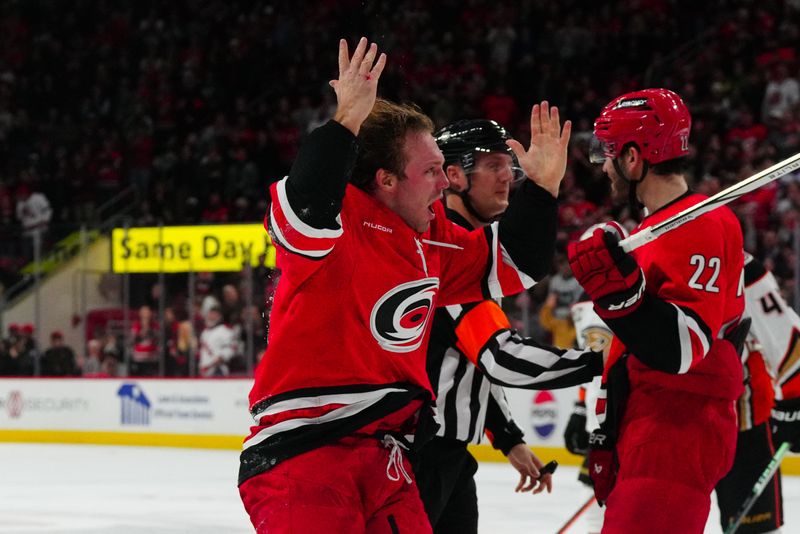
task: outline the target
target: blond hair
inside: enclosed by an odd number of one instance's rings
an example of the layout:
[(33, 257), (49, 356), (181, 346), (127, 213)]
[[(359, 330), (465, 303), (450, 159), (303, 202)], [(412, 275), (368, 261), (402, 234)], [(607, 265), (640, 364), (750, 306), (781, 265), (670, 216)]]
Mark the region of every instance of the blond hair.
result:
[(416, 104), (399, 104), (378, 98), (370, 114), (361, 126), (358, 137), (359, 151), (350, 181), (355, 186), (366, 191), (371, 191), (375, 186), (375, 174), (379, 169), (383, 169), (403, 178), (406, 161), (403, 149), (407, 133), (434, 133), (434, 123)]

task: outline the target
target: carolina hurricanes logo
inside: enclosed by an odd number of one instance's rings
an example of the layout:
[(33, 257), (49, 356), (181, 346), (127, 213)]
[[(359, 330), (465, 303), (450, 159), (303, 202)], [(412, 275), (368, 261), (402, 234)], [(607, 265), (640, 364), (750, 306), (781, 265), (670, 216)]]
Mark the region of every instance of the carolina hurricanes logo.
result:
[(421, 345), (424, 332), (432, 314), (434, 297), (438, 291), (439, 283), (439, 278), (426, 278), (397, 286), (393, 288), (377, 301), (371, 312), (370, 323), (371, 332), (383, 349), (393, 352), (402, 353), (414, 351)]

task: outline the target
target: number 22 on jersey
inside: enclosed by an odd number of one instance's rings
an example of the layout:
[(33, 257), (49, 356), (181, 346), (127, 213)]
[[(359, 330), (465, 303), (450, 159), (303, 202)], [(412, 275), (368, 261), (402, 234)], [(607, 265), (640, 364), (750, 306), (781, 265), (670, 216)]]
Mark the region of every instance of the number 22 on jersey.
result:
[(716, 256), (708, 258), (700, 254), (691, 255), (690, 264), (694, 266), (695, 270), (688, 283), (690, 288), (701, 290), (712, 293), (719, 293), (720, 291), (716, 283), (720, 273), (721, 262), (720, 258)]

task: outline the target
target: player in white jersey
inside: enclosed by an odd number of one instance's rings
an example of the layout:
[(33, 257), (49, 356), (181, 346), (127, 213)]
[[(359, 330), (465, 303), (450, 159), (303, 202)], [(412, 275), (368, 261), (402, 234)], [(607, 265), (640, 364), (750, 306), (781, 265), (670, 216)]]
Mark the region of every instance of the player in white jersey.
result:
[[(797, 342), (800, 331), (800, 317), (783, 299), (774, 276), (757, 260), (746, 253), (744, 274), (746, 307), (744, 315), (752, 320), (750, 333), (742, 355), (745, 375), (745, 391), (737, 403), (739, 431), (735, 461), (732, 469), (719, 483), (716, 488), (722, 525), (724, 529), (733, 518), (777, 448), (785, 440), (793, 444), (792, 450), (798, 451), (800, 399), (800, 347)], [(744, 519), (737, 532), (741, 534), (777, 533), (783, 522), (780, 472), (777, 471)]]
[[(776, 392), (777, 407), (781, 410), (786, 409), (787, 401), (800, 398), (800, 333), (800, 317), (781, 297), (780, 290), (774, 276), (750, 255), (746, 255), (745, 264), (746, 290), (746, 309), (752, 319), (751, 331), (758, 340), (762, 348), (766, 363), (775, 375), (778, 388)], [(792, 426), (793, 432), (789, 430), (786, 437), (796, 440), (800, 435), (800, 426)], [(800, 443), (793, 446), (793, 452), (800, 450)]]
[(204, 377), (226, 376), (230, 374), (228, 363), (234, 355), (236, 342), (233, 330), (222, 321), (222, 315), (219, 307), (213, 307), (207, 312), (206, 325), (200, 336), (199, 363), (200, 375)]

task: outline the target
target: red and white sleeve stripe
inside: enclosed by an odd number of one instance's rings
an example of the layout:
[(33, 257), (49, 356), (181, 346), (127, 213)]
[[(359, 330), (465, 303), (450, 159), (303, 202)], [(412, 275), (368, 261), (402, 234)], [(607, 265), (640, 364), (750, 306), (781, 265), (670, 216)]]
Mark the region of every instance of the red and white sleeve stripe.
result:
[(498, 223), (493, 223), (490, 228), (492, 237), (489, 245), (491, 249), (491, 263), (487, 277), (487, 285), (491, 298), (499, 298), (505, 295), (512, 294), (520, 291), (520, 288), (527, 289), (535, 285), (536, 281), (518, 268), (505, 248), (499, 240)]
[(682, 374), (688, 372), (693, 364), (703, 359), (710, 349), (711, 345), (711, 340), (706, 332), (700, 325), (695, 318), (690, 315), (685, 313), (679, 306), (669, 303), (677, 309), (677, 328), (679, 337), (680, 353), (680, 364), (678, 370), (678, 374)]
[(334, 229), (322, 228), (315, 228), (305, 223), (294, 210), (289, 201), (286, 194), (286, 177), (271, 186), (273, 200), (268, 215), (267, 227), (275, 242), (289, 251), (309, 258), (318, 259), (325, 257), (332, 251), (338, 238), (343, 234), (343, 230), (340, 215), (335, 219), (339, 227)]

